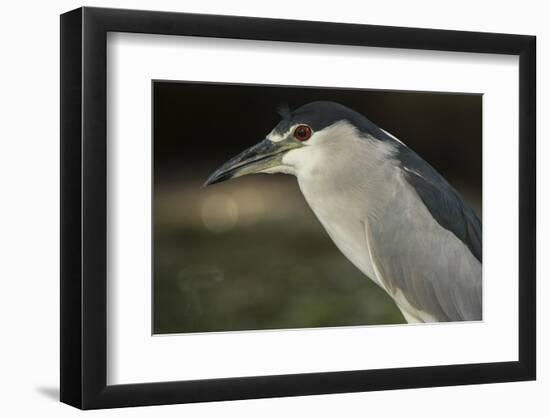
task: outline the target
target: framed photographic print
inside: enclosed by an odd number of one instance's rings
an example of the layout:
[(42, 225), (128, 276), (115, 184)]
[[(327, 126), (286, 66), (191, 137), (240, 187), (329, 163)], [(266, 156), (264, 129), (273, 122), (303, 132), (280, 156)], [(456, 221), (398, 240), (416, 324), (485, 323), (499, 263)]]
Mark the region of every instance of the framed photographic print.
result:
[(536, 376), (535, 327), (535, 38), (530, 36), (113, 9), (82, 8), (61, 15), (61, 401), (83, 409), (531, 380)]

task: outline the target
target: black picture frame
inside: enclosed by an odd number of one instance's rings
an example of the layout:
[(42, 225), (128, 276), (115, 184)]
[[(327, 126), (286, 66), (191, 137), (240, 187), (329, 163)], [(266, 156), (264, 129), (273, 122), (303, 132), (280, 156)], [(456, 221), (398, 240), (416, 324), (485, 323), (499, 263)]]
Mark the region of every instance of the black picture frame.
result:
[[(61, 354), (61, 401), (79, 408), (87, 409), (335, 393), (532, 380), (536, 377), (536, 148), (535, 140), (536, 76), (536, 38), (532, 36), (288, 20), (83, 7), (61, 15)], [(108, 32), (122, 32), (311, 43), (517, 55), (519, 62), (519, 361), (504, 362), (265, 376), (118, 385), (107, 385), (106, 300), (107, 189), (106, 102), (106, 41)]]

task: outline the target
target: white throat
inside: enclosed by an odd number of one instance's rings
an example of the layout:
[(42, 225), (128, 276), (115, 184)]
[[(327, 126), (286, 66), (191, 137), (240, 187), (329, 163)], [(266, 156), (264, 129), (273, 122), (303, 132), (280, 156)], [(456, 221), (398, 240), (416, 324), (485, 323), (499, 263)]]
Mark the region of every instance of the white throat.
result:
[(379, 214), (398, 190), (400, 186), (398, 164), (394, 157), (396, 150), (394, 145), (361, 134), (349, 123), (339, 123), (322, 131), (315, 144), (288, 152), (283, 159), (287, 172), (295, 175), (303, 195), (311, 208), (331, 238), (344, 255), (365, 274), (383, 288), (369, 256), (365, 256), (369, 250), (365, 235), (366, 222), (375, 221)]

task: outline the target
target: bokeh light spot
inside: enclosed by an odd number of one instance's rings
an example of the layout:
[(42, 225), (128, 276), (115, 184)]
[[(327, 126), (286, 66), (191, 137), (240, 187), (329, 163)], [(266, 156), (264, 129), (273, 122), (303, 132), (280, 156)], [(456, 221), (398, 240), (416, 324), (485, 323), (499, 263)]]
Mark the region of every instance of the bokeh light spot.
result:
[(209, 196), (202, 202), (201, 211), (201, 218), (204, 225), (208, 230), (217, 233), (222, 233), (230, 230), (235, 227), (239, 219), (239, 209), (237, 204), (233, 198), (224, 194), (214, 194)]

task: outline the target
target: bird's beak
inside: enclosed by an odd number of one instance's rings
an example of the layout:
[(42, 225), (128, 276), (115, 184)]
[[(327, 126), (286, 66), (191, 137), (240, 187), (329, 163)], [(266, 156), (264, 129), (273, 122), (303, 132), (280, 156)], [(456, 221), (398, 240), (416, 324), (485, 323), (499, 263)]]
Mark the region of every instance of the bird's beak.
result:
[(296, 147), (301, 146), (299, 142), (289, 141), (274, 142), (268, 139), (266, 139), (247, 149), (224, 164), (211, 175), (203, 185), (203, 187), (249, 174), (259, 173), (282, 164), (282, 158), (285, 152)]

